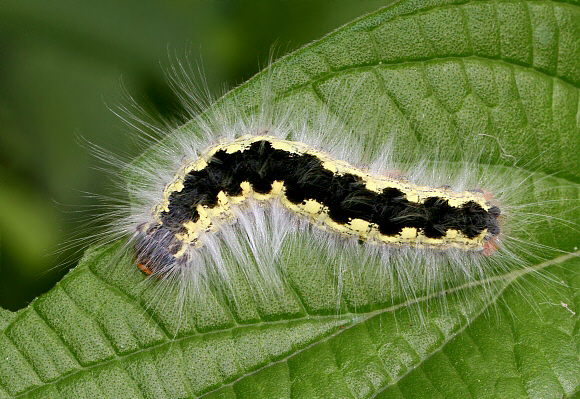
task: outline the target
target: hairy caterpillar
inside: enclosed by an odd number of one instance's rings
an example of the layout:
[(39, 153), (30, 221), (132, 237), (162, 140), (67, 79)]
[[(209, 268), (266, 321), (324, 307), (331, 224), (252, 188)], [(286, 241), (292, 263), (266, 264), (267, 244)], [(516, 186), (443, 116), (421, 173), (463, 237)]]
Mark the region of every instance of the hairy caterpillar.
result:
[[(183, 98), (206, 110), (158, 142), (133, 163), (119, 162), (123, 171), (122, 187), (129, 190), (129, 201), (120, 205), (111, 224), (112, 237), (130, 237), (124, 247), (132, 256), (134, 265), (155, 278), (150, 281), (158, 291), (153, 300), (182, 311), (184, 302), (211, 286), (229, 302), (238, 302), (240, 277), (253, 296), (269, 303), (288, 291), (296, 262), (312, 265), (312, 275), (333, 274), (335, 313), (385, 303), (404, 302), (472, 284), (482, 285), (484, 297), (496, 294), (487, 281), (520, 269), (563, 249), (533, 242), (533, 235), (554, 218), (541, 215), (537, 194), (551, 191), (553, 182), (545, 186), (535, 172), (513, 166), (515, 162), (502, 146), (501, 138), (488, 134), (486, 123), (452, 133), (461, 138), (461, 146), (410, 144), (404, 129), (377, 135), (368, 128), (365, 118), (348, 113), (351, 100), (360, 97), (369, 79), (364, 77), (354, 84), (338, 84), (330, 91), (335, 107), (317, 103), (305, 110), (291, 98), (278, 98), (273, 92), (275, 73), (271, 71), (249, 85), (259, 101), (247, 105), (243, 96), (231, 91), (227, 101), (218, 102), (206, 109), (207, 100), (188, 88)], [(354, 278), (376, 297), (362, 301), (345, 292), (347, 280)], [(119, 164), (118, 160), (103, 152), (99, 153), (106, 161)], [(512, 166), (492, 165), (498, 159)], [(389, 214), (381, 223), (380, 214)]]
[(499, 207), (490, 205), (482, 193), (467, 192), (457, 193), (446, 188), (438, 189), (414, 185), (410, 182), (370, 175), (347, 164), (341, 163), (302, 144), (264, 135), (242, 137), (209, 149), (198, 160), (187, 162), (174, 180), (165, 187), (163, 203), (156, 205), (154, 212), (154, 222), (139, 226), (136, 244), (139, 267), (148, 274), (161, 273), (173, 262), (195, 268), (195, 255), (190, 251), (203, 245), (203, 233), (219, 230), (221, 223), (236, 219), (232, 206), (244, 206), (250, 197), (260, 201), (277, 200), (290, 211), (308, 218), (320, 228), (376, 244), (398, 247), (427, 248), (443, 250), (453, 248), (491, 253), (497, 249), (495, 242), (499, 233)]

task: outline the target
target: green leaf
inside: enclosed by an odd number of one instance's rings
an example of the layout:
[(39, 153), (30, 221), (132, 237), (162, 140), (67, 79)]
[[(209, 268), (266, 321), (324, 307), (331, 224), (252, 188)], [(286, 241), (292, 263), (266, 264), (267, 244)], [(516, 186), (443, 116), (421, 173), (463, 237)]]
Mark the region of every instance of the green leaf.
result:
[[(243, 278), (231, 270), (236, 300), (208, 287), (195, 298), (188, 298), (181, 310), (168, 305), (178, 292), (161, 292), (137, 270), (130, 256), (118, 258), (120, 243), (88, 251), (82, 261), (56, 287), (19, 312), (0, 311), (0, 398), (166, 398), (202, 396), (219, 398), (406, 397), (507, 397), (558, 398), (575, 395), (580, 389), (580, 334), (577, 326), (580, 295), (579, 258), (567, 254), (580, 242), (577, 231), (552, 223), (570, 203), (541, 210), (554, 218), (532, 228), (539, 243), (559, 249), (533, 267), (497, 275), (484, 282), (455, 287), (412, 300), (391, 297), (372, 276), (353, 273), (338, 293), (332, 271), (315, 267), (325, 259), (323, 251), (291, 257), (285, 266), (286, 284), (278, 295), (253, 296)], [(263, 73), (226, 95), (209, 113), (231, 105), (247, 107), (250, 113), (262, 99), (259, 88), (264, 79), (271, 79), (279, 102), (297, 104), (314, 115), (328, 108), (347, 125), (361, 119), (374, 134), (363, 138), (369, 152), (393, 132), (415, 149), (437, 146), (459, 147), (470, 137), (461, 134), (484, 122), (485, 133), (501, 138), (502, 150), (532, 168), (530, 200), (541, 201), (541, 193), (550, 192), (549, 200), (579, 199), (580, 177), (579, 91), (580, 79), (580, 8), (571, 2), (491, 2), (415, 1), (407, 0), (364, 17), (273, 64), (273, 73)], [(524, 175), (498, 157), (492, 157), (488, 168), (507, 184), (519, 181)], [(358, 87), (345, 110), (344, 99), (336, 100), (337, 89)], [(580, 220), (577, 207), (565, 215), (572, 224)], [(445, 308), (441, 308), (438, 296), (446, 296)], [(194, 122), (185, 128), (197, 130)], [(415, 318), (419, 309), (424, 319)]]

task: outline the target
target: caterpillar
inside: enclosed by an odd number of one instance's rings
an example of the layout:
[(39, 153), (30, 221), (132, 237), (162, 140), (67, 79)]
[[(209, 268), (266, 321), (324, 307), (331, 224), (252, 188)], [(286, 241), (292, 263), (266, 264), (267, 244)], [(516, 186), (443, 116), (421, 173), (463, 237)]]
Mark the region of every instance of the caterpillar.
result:
[(444, 250), (453, 247), (461, 250), (480, 251), (490, 254), (496, 250), (500, 210), (486, 199), (483, 192), (455, 192), (447, 188), (434, 189), (387, 177), (381, 177), (365, 173), (302, 144), (265, 135), (241, 137), (231, 142), (219, 144), (205, 151), (198, 160), (187, 162), (164, 191), (163, 202), (154, 207), (154, 222), (139, 226), (136, 244), (139, 267), (147, 274), (158, 274), (164, 270), (164, 266), (173, 262), (188, 263), (192, 257), (189, 251), (204, 244), (199, 234), (218, 230), (221, 223), (236, 220), (231, 206), (243, 206), (248, 198), (252, 197), (260, 201), (277, 200), (290, 211), (306, 217), (320, 228), (378, 245), (403, 246)]

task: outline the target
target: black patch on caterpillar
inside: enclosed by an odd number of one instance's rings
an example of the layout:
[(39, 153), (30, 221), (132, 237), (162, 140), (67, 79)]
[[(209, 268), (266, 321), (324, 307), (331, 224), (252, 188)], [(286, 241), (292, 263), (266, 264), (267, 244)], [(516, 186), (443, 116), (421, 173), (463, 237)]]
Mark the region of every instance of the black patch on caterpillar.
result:
[(457, 207), (449, 205), (448, 200), (440, 197), (429, 197), (422, 203), (416, 203), (408, 200), (403, 192), (395, 188), (387, 188), (379, 193), (367, 189), (362, 178), (351, 174), (336, 174), (322, 166), (322, 162), (316, 155), (295, 153), (273, 148), (269, 141), (261, 140), (253, 143), (247, 149), (229, 154), (223, 150), (217, 151), (207, 162), (207, 166), (200, 170), (189, 172), (183, 180), (184, 189), (170, 193), (168, 209), (160, 214), (165, 240), (168, 232), (175, 234), (183, 230), (183, 223), (190, 221), (195, 222), (200, 218), (196, 208), (198, 204), (210, 208), (218, 206), (218, 192), (223, 191), (229, 196), (237, 196), (242, 194), (241, 182), (248, 181), (255, 192), (265, 194), (270, 193), (274, 180), (283, 181), (286, 189), (286, 197), (292, 204), (300, 204), (311, 198), (327, 207), (329, 217), (338, 224), (345, 224), (353, 219), (358, 218), (377, 225), (381, 235), (396, 236), (406, 227), (416, 228), (428, 238), (443, 238), (449, 228), (458, 230), (471, 240), (487, 228), (490, 235), (499, 235), (499, 208), (494, 206), (488, 211), (472, 200)]

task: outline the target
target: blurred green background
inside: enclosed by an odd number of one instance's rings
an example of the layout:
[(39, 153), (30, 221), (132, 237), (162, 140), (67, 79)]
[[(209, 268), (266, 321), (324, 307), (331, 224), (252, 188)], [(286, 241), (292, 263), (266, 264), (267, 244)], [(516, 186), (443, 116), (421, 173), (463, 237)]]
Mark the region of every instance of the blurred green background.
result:
[(78, 229), (89, 216), (87, 209), (96, 201), (85, 193), (109, 194), (108, 176), (97, 169), (100, 165), (87, 148), (78, 144), (77, 135), (110, 150), (137, 155), (135, 145), (127, 132), (129, 128), (110, 110), (127, 104), (126, 95), (130, 96), (153, 113), (171, 119), (180, 114), (180, 106), (163, 75), (170, 65), (170, 54), (176, 53), (179, 58), (202, 59), (205, 77), (211, 92), (220, 93), (226, 87), (234, 87), (254, 75), (268, 60), (274, 43), (276, 56), (281, 56), (328, 33), (353, 19), (392, 2), (388, 0), (331, 1), (193, 2), (58, 1), (54, 2), (4, 0), (0, 5), (2, 23), (0, 41), (0, 111), (1, 124), (0, 179), (0, 306), (13, 310), (24, 307), (35, 297), (51, 288), (82, 255), (83, 244), (61, 252), (58, 246), (70, 242), (74, 229)]

